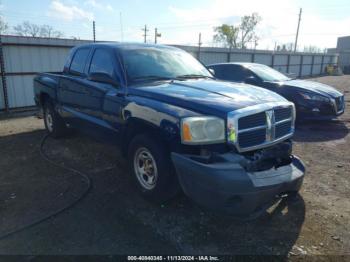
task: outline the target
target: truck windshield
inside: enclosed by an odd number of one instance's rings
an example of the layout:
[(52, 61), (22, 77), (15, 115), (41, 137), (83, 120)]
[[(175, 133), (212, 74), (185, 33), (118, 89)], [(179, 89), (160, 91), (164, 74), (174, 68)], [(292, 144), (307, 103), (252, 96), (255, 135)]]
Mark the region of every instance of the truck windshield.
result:
[(212, 76), (208, 70), (191, 55), (181, 50), (176, 50), (149, 48), (145, 48), (141, 49), (124, 50), (122, 55), (128, 79), (131, 82), (153, 80), (196, 78), (212, 78)]
[(271, 67), (264, 65), (251, 65), (247, 67), (262, 79), (262, 80), (267, 81), (277, 82), (280, 81), (287, 81), (291, 79), (274, 69), (271, 68)]

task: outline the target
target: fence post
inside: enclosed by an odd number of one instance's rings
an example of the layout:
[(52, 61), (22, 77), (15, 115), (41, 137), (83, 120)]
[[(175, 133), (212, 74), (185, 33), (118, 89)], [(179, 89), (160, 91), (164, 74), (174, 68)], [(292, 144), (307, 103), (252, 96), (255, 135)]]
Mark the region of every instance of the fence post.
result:
[(324, 70), (323, 71), (324, 61), (324, 55), (322, 55), (321, 63), (320, 74), (320, 75), (323, 74)]
[(287, 60), (287, 66), (286, 70), (289, 75), (290, 63), (290, 59), (291, 55), (289, 54), (288, 53)]
[(303, 63), (303, 57), (305, 57), (301, 54), (300, 62), (299, 71), (299, 77), (303, 76), (302, 75)]
[(254, 63), (255, 61), (255, 53), (254, 51), (251, 55), (251, 62)]
[(314, 60), (315, 56), (313, 55), (312, 54), (311, 68), (310, 72), (310, 76), (314, 75), (313, 74)]
[(8, 112), (9, 110), (9, 106), (7, 89), (7, 85), (5, 67), (3, 51), (3, 47), (1, 33), (0, 35), (0, 60), (1, 78), (3, 91), (4, 101), (5, 111)]
[(271, 67), (274, 68), (274, 65), (275, 55), (273, 52), (271, 60)]

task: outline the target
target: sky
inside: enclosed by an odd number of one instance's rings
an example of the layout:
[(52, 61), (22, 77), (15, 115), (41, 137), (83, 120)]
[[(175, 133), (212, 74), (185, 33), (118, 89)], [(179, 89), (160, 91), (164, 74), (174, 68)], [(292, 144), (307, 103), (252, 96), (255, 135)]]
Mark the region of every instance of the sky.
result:
[(250, 0), (178, 0), (174, 1), (166, 0), (113, 0), (29, 0), (0, 0), (0, 11), (3, 18), (10, 26), (9, 34), (13, 33), (12, 27), (24, 21), (39, 24), (47, 24), (63, 32), (66, 38), (77, 37), (81, 39), (92, 39), (92, 20), (96, 23), (96, 40), (143, 42), (143, 28), (146, 24), (148, 28), (148, 42), (154, 42), (154, 31), (156, 27), (161, 35), (157, 42), (164, 44), (176, 44), (197, 45), (199, 33), (201, 33), (203, 46), (214, 46), (213, 37), (213, 28), (224, 23), (237, 25), (242, 17), (256, 12), (263, 18), (256, 31), (259, 38), (257, 49), (273, 49), (276, 44), (280, 45), (294, 42), (300, 7), (302, 10), (298, 47), (302, 50), (304, 46), (316, 46), (322, 49), (335, 47), (339, 36), (350, 35), (350, 0)]

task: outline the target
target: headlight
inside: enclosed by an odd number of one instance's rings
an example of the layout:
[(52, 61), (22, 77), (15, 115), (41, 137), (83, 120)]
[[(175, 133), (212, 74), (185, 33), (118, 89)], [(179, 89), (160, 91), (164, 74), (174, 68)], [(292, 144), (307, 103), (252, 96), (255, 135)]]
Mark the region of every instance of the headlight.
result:
[(330, 100), (329, 98), (319, 95), (308, 93), (300, 93), (300, 94), (303, 98), (307, 100), (311, 100), (323, 102), (329, 102)]
[(181, 138), (183, 144), (207, 144), (220, 143), (225, 142), (225, 124), (224, 120), (216, 117), (206, 116), (202, 116), (200, 117), (190, 117), (182, 119), (181, 124)]

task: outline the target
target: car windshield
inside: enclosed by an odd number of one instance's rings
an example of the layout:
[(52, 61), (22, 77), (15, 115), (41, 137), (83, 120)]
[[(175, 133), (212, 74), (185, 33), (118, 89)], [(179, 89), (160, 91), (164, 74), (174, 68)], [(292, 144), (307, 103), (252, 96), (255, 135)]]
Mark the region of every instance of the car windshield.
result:
[(262, 79), (262, 80), (267, 81), (271, 81), (275, 82), (280, 81), (287, 81), (291, 79), (274, 69), (271, 68), (271, 67), (264, 65), (252, 65), (247, 67), (252, 71)]
[(151, 80), (181, 79), (192, 78), (211, 78), (212, 76), (208, 70), (190, 54), (180, 50), (149, 48), (141, 48), (143, 49), (124, 50), (122, 54), (128, 80), (132, 82)]

